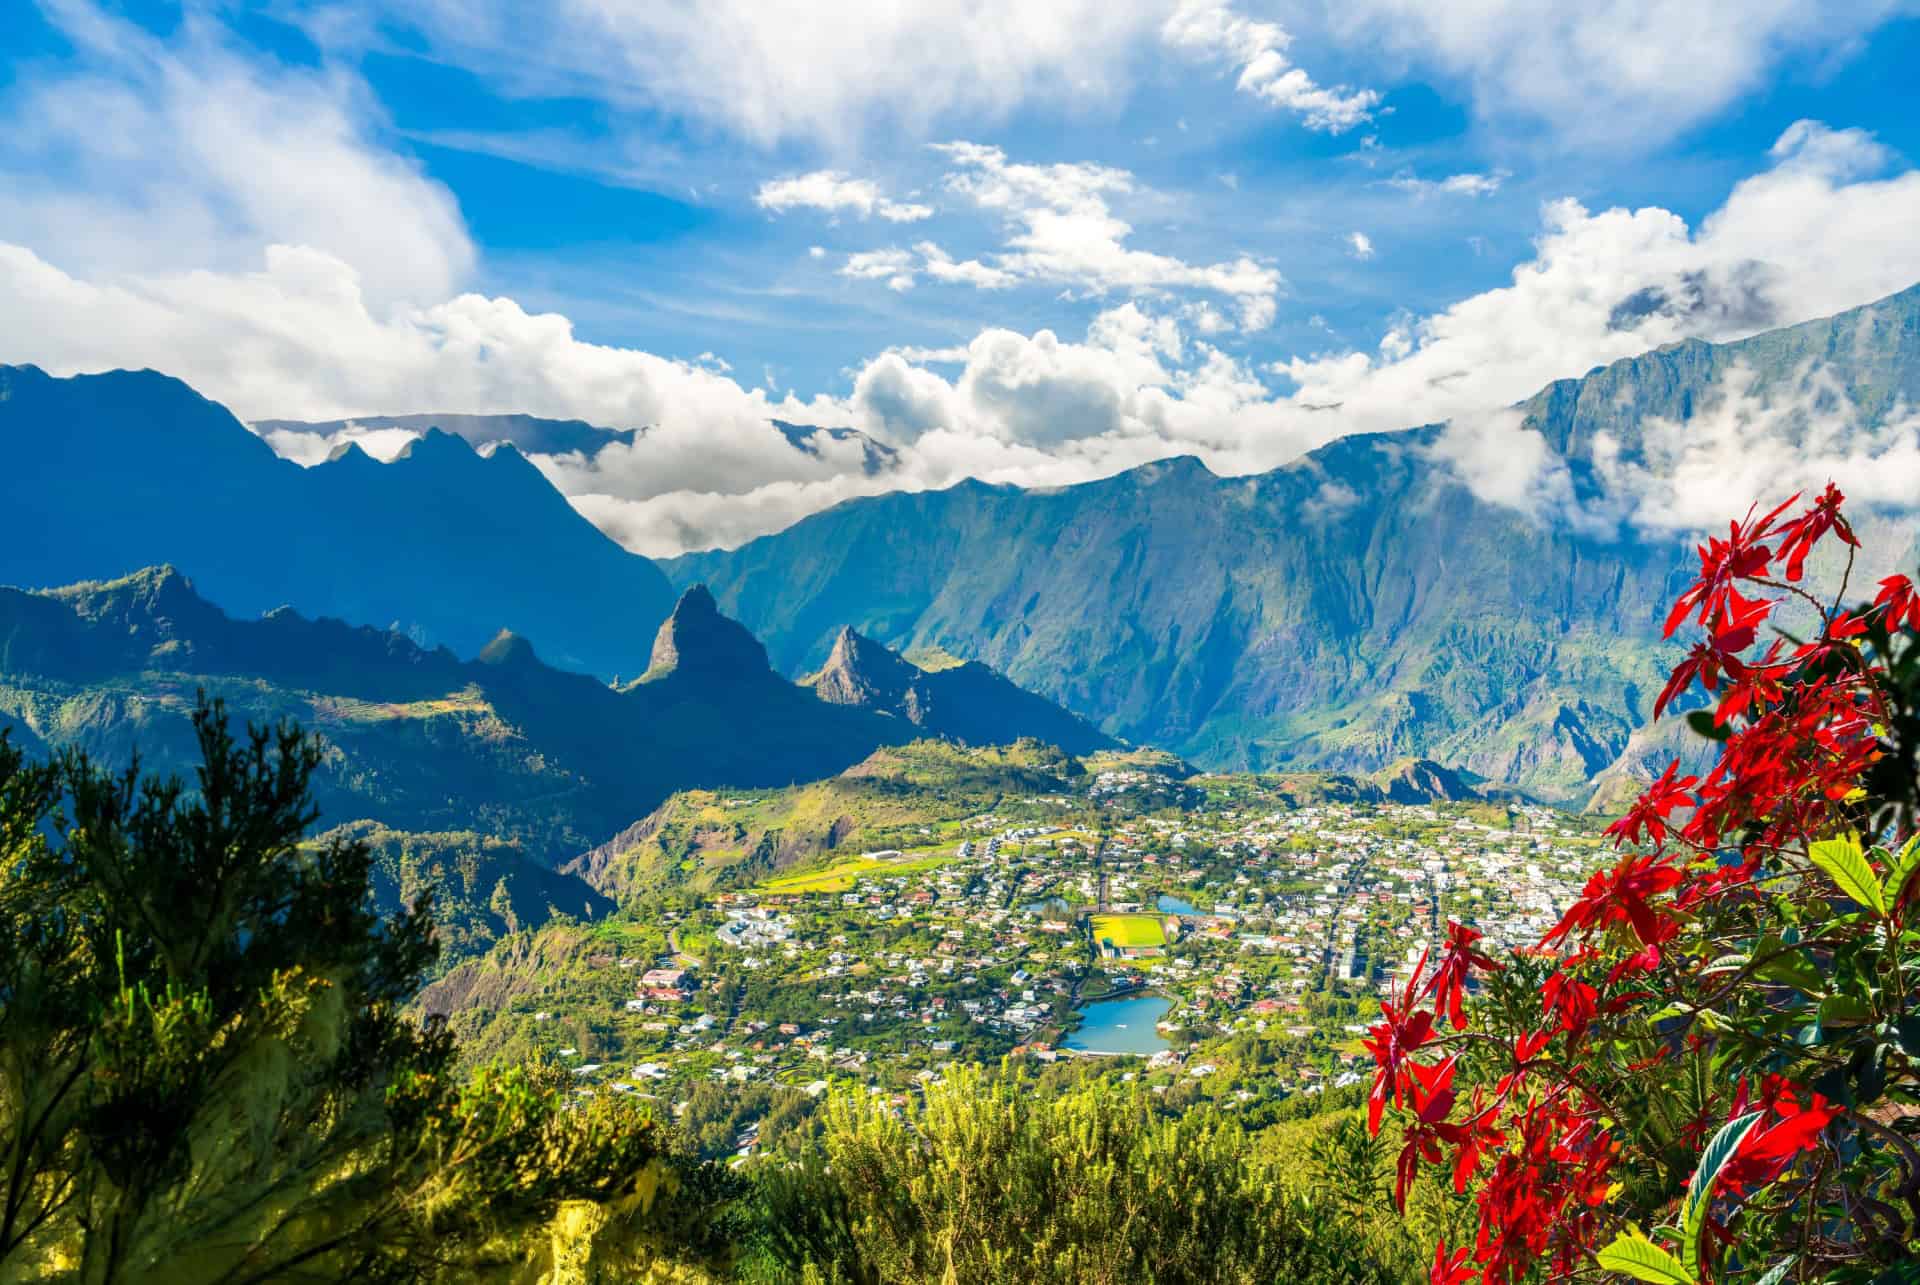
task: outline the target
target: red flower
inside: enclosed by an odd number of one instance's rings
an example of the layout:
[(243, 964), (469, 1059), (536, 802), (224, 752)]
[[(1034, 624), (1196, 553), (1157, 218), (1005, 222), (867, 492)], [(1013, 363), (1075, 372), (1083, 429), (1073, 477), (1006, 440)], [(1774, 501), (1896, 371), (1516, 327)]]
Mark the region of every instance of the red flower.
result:
[(1435, 1258), (1430, 1272), (1429, 1285), (1471, 1285), (1478, 1276), (1478, 1270), (1468, 1265), (1469, 1250), (1464, 1246), (1449, 1256), (1444, 1242), (1436, 1246)]
[[(1658, 856), (1627, 856), (1613, 870), (1595, 872), (1589, 879), (1580, 898), (1566, 911), (1559, 923), (1542, 938), (1542, 946), (1553, 943), (1576, 931), (1587, 933), (1602, 931), (1618, 923), (1628, 923), (1643, 946), (1655, 946), (1672, 938), (1679, 924), (1651, 905), (1649, 899), (1674, 887), (1684, 878), (1682, 872)], [(1676, 787), (1692, 784), (1691, 778), (1679, 783), (1671, 783), (1672, 767), (1665, 777), (1648, 790), (1649, 796), (1670, 783)], [(1636, 808), (1644, 806), (1648, 796)]]
[(1759, 542), (1771, 534), (1773, 521), (1798, 498), (1797, 494), (1755, 523), (1750, 509), (1746, 524), (1731, 522), (1728, 540), (1713, 538), (1696, 548), (1700, 561), (1700, 574), (1696, 582), (1679, 596), (1666, 622), (1664, 635), (1670, 637), (1690, 611), (1697, 609), (1699, 624), (1731, 614), (1736, 618), (1752, 610), (1752, 604), (1738, 596), (1733, 587), (1737, 580), (1751, 580), (1764, 576), (1774, 555), (1768, 546)]
[(1920, 594), (1910, 578), (1904, 575), (1891, 575), (1879, 582), (1880, 590), (1874, 601), (1874, 606), (1886, 608), (1885, 624), (1890, 632), (1904, 627), (1920, 630)]
[(1699, 680), (1709, 693), (1718, 690), (1720, 672), (1737, 681), (1747, 676), (1749, 668), (1738, 656), (1755, 642), (1758, 628), (1775, 604), (1767, 599), (1746, 600), (1735, 594), (1730, 597), (1731, 616), (1717, 619), (1707, 641), (1695, 644), (1686, 659), (1676, 666), (1654, 705), (1653, 718), (1657, 720), (1671, 701)]
[(1396, 1161), (1395, 1205), (1400, 1212), (1405, 1213), (1405, 1197), (1422, 1161), (1438, 1163), (1442, 1157), (1439, 1147), (1441, 1140), (1453, 1141), (1460, 1128), (1446, 1123), (1455, 1099), (1452, 1083), (1456, 1066), (1454, 1058), (1432, 1068), (1410, 1064), (1413, 1076), (1408, 1093), (1415, 1117), (1405, 1126), (1403, 1147)]
[(1806, 558), (1814, 545), (1829, 532), (1836, 534), (1845, 544), (1858, 548), (1858, 541), (1840, 510), (1845, 497), (1830, 481), (1822, 494), (1804, 514), (1786, 524), (1781, 530), (1778, 556), (1787, 559), (1786, 578), (1790, 581), (1798, 581), (1802, 575)]
[(1442, 1134), (1457, 1147), (1453, 1174), (1455, 1193), (1464, 1193), (1483, 1156), (1504, 1142), (1506, 1136), (1497, 1128), (1499, 1111), (1498, 1105), (1484, 1106), (1480, 1091), (1476, 1090), (1473, 1113), (1460, 1123), (1443, 1127)]
[(1814, 1150), (1825, 1127), (1842, 1111), (1817, 1093), (1809, 1093), (1807, 1103), (1798, 1102), (1789, 1087), (1775, 1077), (1768, 1077), (1775, 1100), (1762, 1105), (1771, 1121), (1749, 1131), (1719, 1176), (1718, 1187), (1736, 1196), (1776, 1180), (1800, 1152)]
[(1598, 990), (1561, 970), (1549, 976), (1543, 987), (1546, 1015), (1557, 1020), (1559, 1028), (1576, 1036), (1587, 1027), (1597, 1013)]
[(1698, 784), (1698, 778), (1691, 775), (1676, 779), (1680, 761), (1674, 759), (1661, 777), (1646, 788), (1625, 815), (1608, 827), (1606, 833), (1623, 842), (1638, 842), (1645, 834), (1657, 845), (1663, 843), (1668, 832), (1667, 818), (1677, 808), (1694, 805), (1695, 798), (1686, 792)]
[(1371, 1027), (1363, 1044), (1372, 1053), (1379, 1068), (1369, 1093), (1369, 1132), (1377, 1136), (1384, 1107), (1390, 1093), (1396, 1109), (1412, 1089), (1407, 1069), (1411, 1054), (1430, 1040), (1434, 1024), (1434, 1014), (1427, 1010), (1413, 1011), (1413, 1004), (1426, 959), (1424, 952), (1407, 983), (1398, 1011), (1384, 1000), (1379, 1004), (1385, 1021)]
[(1473, 966), (1491, 970), (1501, 970), (1505, 966), (1473, 948), (1473, 944), (1482, 937), (1482, 933), (1450, 920), (1444, 954), (1435, 973), (1429, 982), (1425, 993), (1435, 994), (1435, 1013), (1445, 1010), (1456, 1030), (1465, 1028), (1462, 999), (1465, 983)]

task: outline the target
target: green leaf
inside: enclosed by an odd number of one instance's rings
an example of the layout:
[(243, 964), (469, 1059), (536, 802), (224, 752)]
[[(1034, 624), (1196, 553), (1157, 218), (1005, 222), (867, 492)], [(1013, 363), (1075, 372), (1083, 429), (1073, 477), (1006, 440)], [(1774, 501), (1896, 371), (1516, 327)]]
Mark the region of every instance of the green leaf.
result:
[(1719, 1173), (1747, 1135), (1761, 1121), (1763, 1112), (1750, 1112), (1727, 1123), (1714, 1137), (1703, 1151), (1700, 1162), (1690, 1182), (1682, 1207), (1681, 1242), (1684, 1265), (1691, 1272), (1698, 1272), (1700, 1240), (1706, 1213), (1711, 1204), (1714, 1184)]
[(1707, 710), (1695, 710), (1686, 714), (1686, 721), (1696, 734), (1715, 741), (1724, 742), (1730, 739), (1731, 730), (1717, 722), (1712, 712)]
[(1920, 872), (1920, 834), (1916, 834), (1907, 843), (1889, 865), (1889, 870), (1884, 886), (1886, 894), (1895, 904), (1900, 900), (1908, 883)]
[(1826, 997), (1819, 1005), (1819, 1020), (1823, 1026), (1857, 1026), (1872, 1019), (1872, 1011), (1866, 1002), (1854, 996), (1837, 994)]
[(1650, 1241), (1636, 1228), (1630, 1227), (1596, 1255), (1596, 1264), (1604, 1270), (1619, 1272), (1652, 1285), (1696, 1285), (1696, 1278), (1692, 1271), (1667, 1251)]
[(1908, 1015), (1898, 1019), (1893, 1025), (1902, 1051), (1910, 1058), (1920, 1057), (1920, 1015)]
[[(1757, 978), (1791, 987), (1805, 994), (1817, 997), (1825, 993), (1826, 979), (1822, 971), (1801, 953), (1794, 951), (1779, 954), (1763, 963), (1754, 973)], [(1754, 958), (1763, 958), (1782, 950), (1784, 944), (1779, 938), (1769, 935), (1756, 944), (1753, 952)]]
[(1754, 1285), (1777, 1285), (1785, 1279), (1787, 1273), (1797, 1260), (1797, 1255), (1790, 1255), (1773, 1265)]
[(1857, 839), (1849, 837), (1814, 842), (1808, 845), (1809, 859), (1832, 879), (1842, 892), (1859, 904), (1884, 917), (1888, 911), (1884, 891), (1866, 858)]

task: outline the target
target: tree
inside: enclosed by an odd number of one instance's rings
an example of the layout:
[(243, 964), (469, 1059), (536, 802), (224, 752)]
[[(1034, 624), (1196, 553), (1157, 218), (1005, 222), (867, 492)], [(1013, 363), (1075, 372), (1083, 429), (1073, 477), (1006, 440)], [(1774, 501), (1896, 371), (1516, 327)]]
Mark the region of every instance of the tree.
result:
[[(1436, 1249), (1432, 1280), (1492, 1284), (1594, 1273), (1681, 1285), (1699, 1281), (1911, 1281), (1920, 1251), (1920, 1006), (1911, 957), (1920, 943), (1920, 837), (1916, 837), (1916, 750), (1920, 748), (1920, 596), (1905, 575), (1883, 580), (1874, 601), (1846, 607), (1857, 541), (1833, 486), (1789, 519), (1794, 500), (1699, 546), (1700, 574), (1675, 603), (1666, 632), (1689, 622), (1702, 633), (1655, 702), (1655, 714), (1707, 697), (1686, 719), (1719, 750), (1704, 778), (1669, 765), (1610, 830), (1622, 855), (1593, 876), (1536, 950), (1501, 962), (1480, 952), (1474, 929), (1453, 923), (1437, 969), (1419, 969), (1372, 1030), (1371, 1128), (1378, 1132), (1390, 1103), (1400, 1126), (1397, 1197), (1435, 1164), (1471, 1199), (1478, 1226), (1471, 1245)], [(1845, 549), (1845, 570), (1830, 595), (1802, 585), (1810, 552), (1825, 541)], [(1470, 973), (1486, 982), (1487, 998), (1465, 1013), (1458, 1000)]]
[(454, 1078), (454, 1044), (437, 1025), (416, 1026), (401, 1015), (435, 952), (427, 897), (383, 923), (367, 910), (368, 849), (347, 840), (304, 846), (318, 745), (290, 725), (233, 738), (221, 708), (201, 701), (193, 719), (202, 759), (193, 784), (104, 771), (79, 753), (32, 764), (0, 737), (0, 1277), (83, 1282), (480, 1279), (533, 1280), (565, 1268), (581, 1279), (683, 1250), (692, 1258), (719, 1256), (728, 1236), (725, 1183), (669, 1157), (653, 1122), (623, 1103), (598, 1100), (574, 1110), (556, 1074), (537, 1067)]

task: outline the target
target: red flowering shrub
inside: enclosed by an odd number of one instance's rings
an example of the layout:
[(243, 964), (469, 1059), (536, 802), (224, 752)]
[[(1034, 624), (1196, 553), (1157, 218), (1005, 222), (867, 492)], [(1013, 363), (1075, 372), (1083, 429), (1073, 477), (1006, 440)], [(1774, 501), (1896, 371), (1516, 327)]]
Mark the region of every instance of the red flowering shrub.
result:
[[(1435, 971), (1423, 960), (1366, 1042), (1376, 1062), (1368, 1125), (1399, 1129), (1398, 1203), (1426, 1166), (1447, 1173), (1478, 1221), (1471, 1243), (1436, 1247), (1431, 1280), (1445, 1285), (1598, 1278), (1667, 1282), (1920, 1281), (1920, 1171), (1920, 837), (1916, 837), (1916, 746), (1920, 744), (1920, 597), (1906, 576), (1883, 579), (1873, 603), (1848, 608), (1846, 574), (1826, 599), (1801, 584), (1818, 547), (1845, 549), (1847, 574), (1859, 544), (1833, 486), (1793, 517), (1793, 500), (1699, 546), (1700, 574), (1673, 606), (1667, 635), (1687, 624), (1702, 634), (1658, 698), (1655, 714), (1708, 697), (1687, 719), (1720, 750), (1704, 779), (1669, 768), (1609, 830), (1622, 855), (1593, 876), (1539, 946), (1502, 965), (1476, 948), (1473, 929), (1453, 923)], [(1484, 1002), (1462, 1007), (1469, 977), (1485, 990)]]

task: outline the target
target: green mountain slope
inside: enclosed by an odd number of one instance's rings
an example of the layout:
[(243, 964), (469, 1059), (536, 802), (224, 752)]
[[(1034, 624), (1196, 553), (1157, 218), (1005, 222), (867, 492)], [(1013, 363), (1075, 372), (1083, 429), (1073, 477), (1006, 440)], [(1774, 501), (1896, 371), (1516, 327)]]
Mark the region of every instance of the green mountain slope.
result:
[(849, 627), (842, 628), (822, 670), (801, 680), (824, 701), (876, 711), (905, 720), (927, 734), (945, 736), (971, 744), (993, 744), (1008, 741), (1010, 733), (1036, 738), (1074, 753), (1088, 753), (1114, 746), (1114, 742), (1085, 720), (1021, 688), (986, 665), (945, 656), (923, 668)]
[(771, 791), (688, 791), (676, 794), (650, 814), (564, 867), (610, 896), (624, 897), (681, 884), (705, 891), (720, 886), (744, 886), (820, 860), (878, 850), (947, 849), (973, 834), (954, 831), (951, 823), (992, 811), (1009, 802), (1084, 788), (1086, 770), (1076, 759), (1053, 747), (1029, 740), (1002, 747), (968, 748), (944, 741), (920, 741), (881, 749), (840, 774), (818, 782)]
[(289, 603), (304, 614), (398, 628), (469, 656), (502, 627), (539, 635), (554, 664), (609, 676), (631, 661), (633, 635), (649, 633), (670, 609), (674, 592), (652, 563), (623, 549), (576, 512), (519, 451), (506, 445), (484, 456), (451, 433), (429, 432), (392, 463), (379, 463), (354, 446), (310, 470), (281, 458), (223, 408), (171, 378), (149, 371), (54, 378), (31, 366), (0, 366), (0, 584), (44, 586), (119, 575), (164, 562), (183, 568), (213, 600), (246, 617)]
[(444, 973), (464, 960), (485, 954), (495, 941), (517, 932), (537, 930), (559, 913), (584, 922), (604, 918), (615, 905), (577, 877), (554, 871), (529, 859), (517, 844), (472, 832), (419, 833), (393, 830), (375, 822), (362, 819), (315, 836), (318, 843), (337, 837), (366, 843), (374, 852), (369, 892), (383, 915), (411, 905), (422, 892), (432, 892), (434, 921), (442, 951), (435, 971)]
[[(427, 836), (480, 832), (517, 845), (534, 862), (550, 866), (590, 848), (683, 788), (774, 788), (833, 776), (885, 746), (920, 738), (924, 732), (906, 719), (826, 700), (774, 673), (756, 639), (718, 612), (705, 590), (689, 590), (656, 633), (644, 677), (620, 688), (545, 665), (526, 639), (502, 632), (472, 661), (420, 647), (403, 635), (279, 610), (254, 621), (229, 619), (172, 568), (156, 568), (117, 580), (39, 592), (0, 588), (0, 725), (34, 748), (76, 746), (117, 764), (138, 752), (153, 771), (184, 771), (196, 760), (187, 717), (198, 689), (225, 700), (234, 716), (260, 722), (292, 718), (324, 737), (328, 756), (313, 784), (324, 825), (363, 820)], [(1023, 734), (1018, 722), (1004, 730), (1009, 741)]]
[[(1673, 655), (1657, 627), (1693, 556), (1683, 538), (1544, 519), (1476, 498), (1442, 457), (1442, 426), (1344, 438), (1269, 474), (1225, 479), (1182, 457), (1081, 486), (1029, 491), (970, 482), (942, 491), (853, 500), (734, 551), (691, 555), (662, 564), (676, 582), (705, 581), (724, 608), (762, 636), (777, 667), (798, 675), (824, 664), (843, 622), (899, 650), (942, 647), (979, 660), (1126, 739), (1165, 746), (1208, 768), (1373, 770), (1410, 756), (1428, 756), (1491, 784), (1584, 801), (1599, 777), (1638, 774), (1651, 747), (1636, 735)], [(1552, 385), (1518, 408), (1524, 424), (1564, 454), (1573, 496), (1597, 495), (1596, 441), (1615, 463), (1641, 463), (1649, 416), (1685, 424), (1737, 385), (1755, 396), (1802, 396), (1817, 362), (1820, 397), (1844, 399), (1862, 425), (1920, 397), (1920, 287), (1863, 309), (1728, 345), (1681, 344)]]

